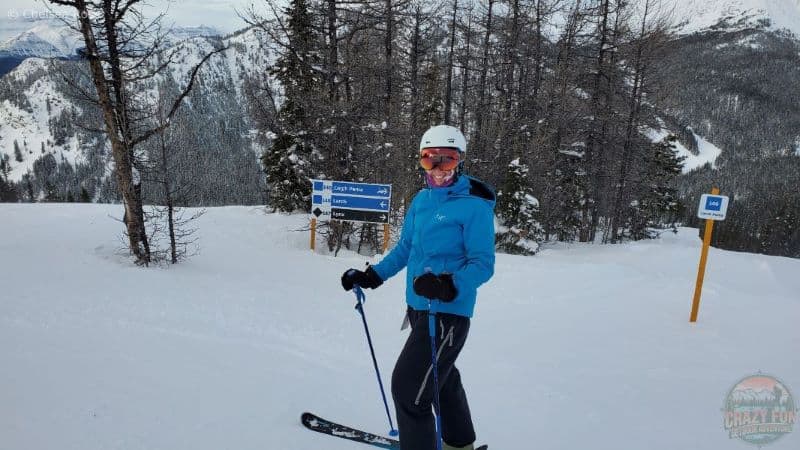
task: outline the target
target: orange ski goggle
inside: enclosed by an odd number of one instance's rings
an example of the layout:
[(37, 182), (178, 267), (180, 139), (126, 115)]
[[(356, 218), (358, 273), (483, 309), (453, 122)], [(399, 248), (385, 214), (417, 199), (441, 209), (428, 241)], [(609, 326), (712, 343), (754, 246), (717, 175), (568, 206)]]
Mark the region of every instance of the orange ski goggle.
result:
[(445, 171), (453, 170), (457, 167), (460, 161), (460, 154), (458, 150), (454, 148), (444, 147), (431, 147), (429, 148), (423, 148), (420, 152), (420, 158), (419, 162), (421, 167), (425, 170), (431, 170), (435, 167), (439, 167), (440, 170)]

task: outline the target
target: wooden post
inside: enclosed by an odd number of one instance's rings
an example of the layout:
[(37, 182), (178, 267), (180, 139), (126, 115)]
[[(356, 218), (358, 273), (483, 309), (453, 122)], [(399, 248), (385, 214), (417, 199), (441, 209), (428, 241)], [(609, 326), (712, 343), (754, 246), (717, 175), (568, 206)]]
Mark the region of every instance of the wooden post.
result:
[(383, 254), (385, 254), (386, 253), (389, 245), (390, 237), (390, 226), (387, 222), (384, 225), (384, 235)]
[(311, 220), (310, 237), (310, 248), (313, 252), (315, 249), (315, 242), (316, 222), (316, 218), (312, 218)]
[[(712, 219), (706, 219), (703, 243), (696, 284), (696, 288), (694, 294), (690, 320), (693, 323), (697, 321), (697, 317), (699, 310), (699, 305), (707, 259), (708, 252), (710, 245), (714, 222)], [(720, 191), (715, 186), (711, 191), (711, 195), (718, 195)]]

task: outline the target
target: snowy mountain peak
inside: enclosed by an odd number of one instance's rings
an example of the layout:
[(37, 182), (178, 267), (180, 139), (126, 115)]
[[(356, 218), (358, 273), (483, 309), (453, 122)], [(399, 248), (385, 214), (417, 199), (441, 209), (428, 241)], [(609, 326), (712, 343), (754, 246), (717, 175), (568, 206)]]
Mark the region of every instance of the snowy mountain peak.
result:
[(675, 16), (680, 24), (679, 29), (681, 33), (691, 33), (705, 31), (718, 28), (733, 29), (738, 29), (758, 27), (766, 27), (776, 30), (786, 30), (800, 37), (800, 0), (675, 0)]
[(72, 34), (70, 28), (64, 27), (61, 29), (52, 28), (45, 25), (40, 25), (22, 33), (0, 44), (0, 52), (8, 56), (27, 57), (66, 57), (73, 55), (78, 43), (77, 36)]
[(208, 37), (221, 36), (223, 33), (214, 27), (205, 25), (198, 25), (200, 26), (184, 27), (174, 27), (168, 31), (168, 38), (170, 42), (178, 42), (197, 37)]
[[(56, 57), (70, 57), (76, 54), (76, 50), (84, 45), (80, 34), (59, 20), (44, 20), (36, 22), (34, 26), (0, 44), (0, 56), (11, 56), (20, 58), (35, 57), (51, 58)], [(204, 37), (219, 36), (223, 33), (211, 26), (202, 25), (189, 27), (173, 27), (167, 31), (167, 42), (172, 44), (196, 37)]]

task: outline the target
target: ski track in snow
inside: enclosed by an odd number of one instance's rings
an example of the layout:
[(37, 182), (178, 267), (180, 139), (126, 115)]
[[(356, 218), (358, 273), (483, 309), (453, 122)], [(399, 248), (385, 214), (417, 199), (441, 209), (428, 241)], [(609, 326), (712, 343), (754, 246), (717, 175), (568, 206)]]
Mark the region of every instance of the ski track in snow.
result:
[[(360, 318), (353, 308), (354, 296), (341, 290), (338, 277), (345, 270), (375, 259), (344, 252), (337, 257), (309, 252), (306, 215), (264, 214), (263, 208), (241, 207), (211, 208), (199, 221), (201, 253), (176, 267), (138, 269), (120, 252), (122, 225), (108, 216), (121, 217), (120, 205), (4, 204), (0, 206), (0, 361), (0, 449), (287, 449), (355, 449), (359, 445), (303, 430), (298, 420), (304, 410), (378, 434), (388, 430)], [(678, 235), (666, 234), (659, 240), (612, 246), (551, 244), (535, 257), (498, 255), (495, 277), (481, 289), (469, 339), (459, 362), (480, 441), (495, 449), (727, 449), (745, 445), (729, 439), (723, 428), (721, 408), (728, 390), (742, 377), (760, 371), (777, 376), (800, 396), (800, 364), (795, 354), (800, 345), (800, 260), (711, 249), (698, 324), (688, 322), (700, 247), (696, 229), (682, 229)], [(393, 365), (407, 335), (399, 330), (404, 310), (402, 273), (368, 294), (365, 309), (387, 391)], [(798, 448), (799, 431), (770, 446), (776, 450)]]

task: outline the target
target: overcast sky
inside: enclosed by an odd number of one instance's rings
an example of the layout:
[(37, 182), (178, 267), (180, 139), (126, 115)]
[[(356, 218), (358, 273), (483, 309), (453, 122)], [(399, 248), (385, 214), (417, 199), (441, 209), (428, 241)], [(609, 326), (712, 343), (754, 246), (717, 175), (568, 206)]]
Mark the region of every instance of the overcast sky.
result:
[[(229, 32), (245, 27), (244, 22), (236, 15), (236, 10), (243, 11), (254, 3), (258, 10), (266, 10), (263, 0), (144, 0), (147, 5), (143, 9), (147, 15), (154, 15), (162, 11), (166, 11), (168, 15), (164, 25), (189, 26), (205, 25), (215, 27), (224, 32)], [(38, 18), (46, 18), (50, 13), (42, 0), (3, 0), (1, 25), (5, 28), (0, 34), (5, 34), (14, 29), (22, 27), (25, 19)], [(57, 8), (53, 6), (54, 11), (70, 13), (71, 9), (63, 7)]]

